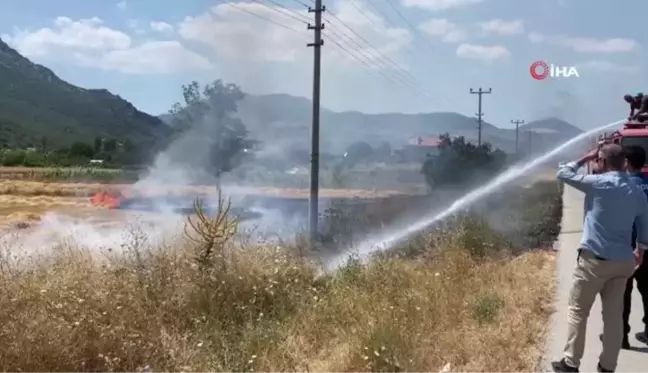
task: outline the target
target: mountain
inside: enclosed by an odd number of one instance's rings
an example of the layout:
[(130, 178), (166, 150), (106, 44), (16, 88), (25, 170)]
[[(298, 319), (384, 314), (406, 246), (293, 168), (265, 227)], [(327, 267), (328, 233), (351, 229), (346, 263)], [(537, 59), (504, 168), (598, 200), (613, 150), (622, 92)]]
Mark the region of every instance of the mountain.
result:
[(147, 143), (166, 136), (170, 133), (170, 129), (158, 118), (138, 110), (129, 102), (103, 89), (84, 89), (65, 82), (47, 68), (32, 62), (0, 40), (0, 144), (11, 146), (30, 146), (39, 145), (45, 140), (49, 146), (69, 146), (72, 142), (81, 140), (92, 143), (92, 139), (96, 136), (110, 137), (122, 141), (128, 139), (134, 144)]
[[(447, 132), (454, 136), (464, 136), (470, 141), (477, 142), (477, 122), (475, 118), (452, 112), (409, 114), (398, 113), (368, 114), (355, 111), (337, 112), (321, 107), (321, 148), (331, 152), (340, 152), (353, 142), (365, 141), (373, 145), (388, 142), (393, 147), (400, 147), (410, 139), (419, 136), (434, 136)], [(262, 141), (266, 144), (275, 144), (279, 149), (289, 146), (307, 149), (310, 147), (311, 103), (310, 99), (283, 94), (254, 95), (248, 94), (239, 104), (238, 113), (253, 137)], [(520, 126), (519, 145), (521, 149), (533, 148), (539, 151), (579, 134), (582, 130), (566, 122), (556, 118), (547, 118)], [(509, 152), (515, 152), (515, 130), (499, 128), (484, 121), (482, 129), (483, 141), (488, 142), (499, 148)], [(168, 122), (168, 115), (164, 114), (160, 117)], [(532, 131), (532, 138), (527, 134)]]
[(524, 131), (534, 131), (540, 133), (553, 133), (558, 134), (567, 138), (574, 137), (584, 132), (579, 128), (563, 120), (556, 118), (548, 118), (546, 119), (539, 120), (522, 125), (521, 124), (520, 129)]

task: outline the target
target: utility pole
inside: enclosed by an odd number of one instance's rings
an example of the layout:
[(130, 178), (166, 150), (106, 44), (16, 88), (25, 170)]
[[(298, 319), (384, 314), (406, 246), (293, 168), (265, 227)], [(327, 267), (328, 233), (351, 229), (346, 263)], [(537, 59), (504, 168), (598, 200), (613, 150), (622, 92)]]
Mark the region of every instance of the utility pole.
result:
[(318, 235), (318, 216), (319, 171), (320, 119), (320, 94), (321, 72), (321, 48), (324, 44), (321, 31), (325, 28), (322, 22), (322, 14), (326, 9), (322, 4), (322, 0), (315, 0), (315, 8), (309, 8), (309, 13), (315, 13), (315, 25), (308, 24), (308, 30), (314, 30), (314, 42), (307, 45), (314, 48), (314, 54), (312, 112), (311, 160), (310, 181), (309, 214), (309, 233), (311, 245), (316, 242)]
[(528, 153), (531, 154), (532, 152), (532, 145), (533, 135), (533, 131), (529, 130), (531, 131), (528, 131)]
[(511, 120), (511, 123), (516, 125), (515, 130), (515, 154), (517, 155), (519, 151), (519, 126), (520, 124), (524, 124), (524, 120)]
[(490, 88), (486, 91), (482, 90), (481, 86), (478, 91), (474, 91), (471, 87), (470, 92), (472, 94), (477, 94), (478, 96), (478, 113), (476, 114), (478, 119), (478, 146), (481, 146), (482, 140), (482, 125), (483, 121), (482, 119), (483, 115), (482, 108), (482, 95), (485, 94), (490, 94), (492, 93), (492, 89)]

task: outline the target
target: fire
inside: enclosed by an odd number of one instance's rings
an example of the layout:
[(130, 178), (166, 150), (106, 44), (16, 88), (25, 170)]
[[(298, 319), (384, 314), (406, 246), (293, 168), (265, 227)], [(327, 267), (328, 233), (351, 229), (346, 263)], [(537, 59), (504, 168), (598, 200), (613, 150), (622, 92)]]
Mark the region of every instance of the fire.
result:
[(121, 204), (124, 199), (121, 193), (117, 192), (111, 193), (102, 191), (96, 193), (91, 197), (90, 201), (94, 206), (105, 207), (112, 209), (116, 209), (120, 207)]

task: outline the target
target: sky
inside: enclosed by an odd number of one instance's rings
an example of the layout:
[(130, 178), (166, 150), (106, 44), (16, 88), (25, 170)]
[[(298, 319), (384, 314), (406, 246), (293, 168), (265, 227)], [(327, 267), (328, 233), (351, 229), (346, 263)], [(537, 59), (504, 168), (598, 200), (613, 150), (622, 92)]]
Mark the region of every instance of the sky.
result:
[[(648, 35), (643, 27), (648, 9), (648, 1), (564, 0), (325, 0), (322, 58), (322, 106), (337, 111), (355, 110), (368, 113), (453, 111), (473, 117), (477, 111), (477, 96), (469, 90), (492, 89), (492, 93), (483, 96), (484, 120), (501, 127), (512, 128), (511, 119), (530, 121), (553, 115), (586, 129), (624, 118), (630, 111), (622, 99), (624, 94), (648, 90), (646, 72)], [(131, 102), (139, 109), (155, 115), (167, 112), (174, 102), (182, 100), (181, 86), (195, 80), (203, 84), (217, 79), (238, 84), (245, 92), (255, 94), (282, 93), (311, 98), (313, 82), (313, 49), (306, 46), (313, 41), (313, 31), (306, 28), (313, 19), (306, 6), (314, 6), (313, 0), (196, 0), (174, 1), (146, 0), (56, 0), (3, 0), (0, 4), (0, 38), (36, 63), (46, 65), (67, 82), (86, 88), (105, 88)], [(549, 78), (539, 81), (532, 78), (529, 69), (534, 60), (575, 69), (579, 76)]]

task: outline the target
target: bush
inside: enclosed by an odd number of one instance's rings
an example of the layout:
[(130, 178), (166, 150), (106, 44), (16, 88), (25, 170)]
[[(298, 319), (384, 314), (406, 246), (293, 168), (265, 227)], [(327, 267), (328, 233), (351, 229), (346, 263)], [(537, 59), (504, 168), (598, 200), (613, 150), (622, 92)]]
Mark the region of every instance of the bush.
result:
[(51, 256), (16, 265), (9, 256), (0, 259), (0, 309), (0, 370), (7, 371), (178, 371), (428, 371), (450, 365), (454, 371), (535, 371), (553, 298), (553, 259), (544, 252), (533, 252), (511, 261), (496, 244), (501, 237), (484, 219), (461, 217), (440, 231), (430, 231), (411, 244), (420, 244), (417, 260), (384, 256), (365, 264), (352, 257), (341, 270), (323, 275), (315, 263), (294, 254), (293, 248), (274, 245), (241, 246), (233, 235), (237, 222), (227, 219), (226, 202), (221, 198), (221, 209), (213, 217), (202, 214), (199, 203), (186, 233), (192, 238), (153, 248), (137, 233), (123, 255), (112, 253), (103, 259), (80, 247), (61, 245)]
[(498, 149), (493, 150), (490, 144), (486, 143), (478, 146), (466, 141), (464, 137), (451, 138), (448, 134), (440, 135), (439, 155), (431, 156), (424, 162), (421, 172), (432, 190), (443, 186), (464, 187), (472, 185), (486, 177), (490, 177), (503, 169), (506, 164), (506, 154)]

